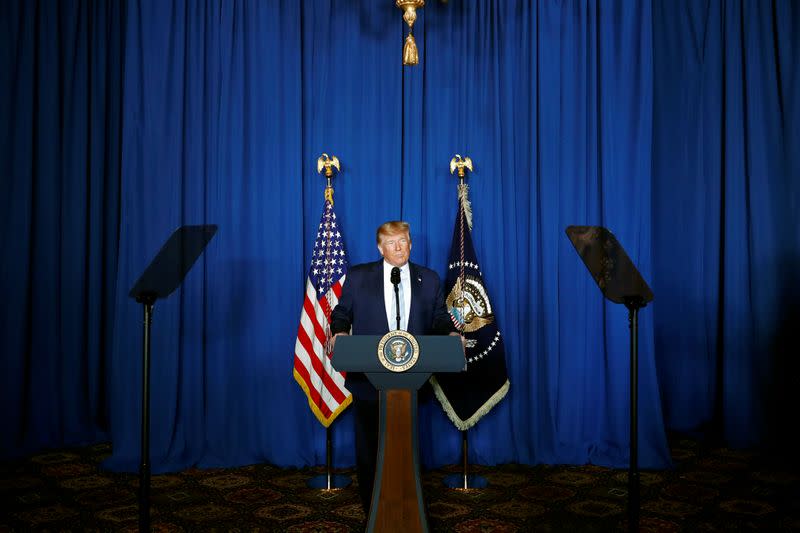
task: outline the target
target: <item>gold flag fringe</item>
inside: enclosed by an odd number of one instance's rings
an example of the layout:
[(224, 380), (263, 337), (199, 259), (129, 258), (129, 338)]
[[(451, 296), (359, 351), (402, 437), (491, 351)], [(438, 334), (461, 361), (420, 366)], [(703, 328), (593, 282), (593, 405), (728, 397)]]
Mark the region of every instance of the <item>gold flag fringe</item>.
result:
[(455, 412), (452, 406), (443, 391), (435, 376), (431, 376), (429, 380), (434, 390), (435, 395), (439, 401), (448, 417), (455, 426), (461, 431), (465, 431), (472, 427), (497, 404), (505, 397), (510, 387), (510, 381), (508, 380), (467, 420), (462, 420)]

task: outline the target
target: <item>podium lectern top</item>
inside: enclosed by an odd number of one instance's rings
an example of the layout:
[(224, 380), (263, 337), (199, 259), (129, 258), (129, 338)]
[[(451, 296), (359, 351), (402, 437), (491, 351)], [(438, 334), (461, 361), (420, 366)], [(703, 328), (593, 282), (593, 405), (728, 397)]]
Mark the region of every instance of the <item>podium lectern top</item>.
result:
[[(464, 356), (460, 338), (453, 336), (420, 336), (416, 337), (420, 344), (420, 356), (418, 362), (403, 374), (447, 372), (457, 372), (463, 369), (465, 365)], [(345, 335), (337, 338), (332, 363), (336, 370), (347, 372), (352, 371), (368, 373), (385, 373), (389, 371), (379, 362), (376, 349), (382, 336), (363, 335), (353, 336)]]

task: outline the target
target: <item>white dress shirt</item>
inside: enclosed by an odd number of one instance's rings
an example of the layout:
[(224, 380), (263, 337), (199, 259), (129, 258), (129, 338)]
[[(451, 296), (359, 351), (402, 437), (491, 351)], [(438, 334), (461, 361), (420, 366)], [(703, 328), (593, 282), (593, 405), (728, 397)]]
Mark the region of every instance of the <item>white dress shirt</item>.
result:
[[(391, 272), (394, 266), (384, 260), (383, 263), (384, 297), (387, 320), (390, 331), (395, 330), (397, 326), (396, 318), (397, 314), (395, 299), (394, 285), (391, 282)], [(407, 325), (411, 303), (411, 294), (410, 271), (408, 262), (400, 268), (400, 283), (402, 286), (403, 297), (400, 329), (407, 330)]]

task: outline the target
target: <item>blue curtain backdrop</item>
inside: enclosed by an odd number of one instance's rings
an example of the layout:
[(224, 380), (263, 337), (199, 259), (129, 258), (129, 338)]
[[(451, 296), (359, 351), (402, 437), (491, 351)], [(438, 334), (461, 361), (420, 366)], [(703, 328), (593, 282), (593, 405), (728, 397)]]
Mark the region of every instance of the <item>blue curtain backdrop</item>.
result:
[[(786, 436), (786, 414), (800, 406), (792, 346), (797, 324), (800, 174), (799, 7), (791, 2), (542, 2), (429, 1), (414, 27), (422, 63), (411, 69), (399, 64), (405, 26), (393, 2), (129, 2), (3, 3), (0, 7), (0, 175), (3, 183), (1, 289), (8, 300), (2, 311), (2, 457), (14, 457), (40, 448), (112, 440), (111, 469), (133, 470), (138, 466), (141, 363), (141, 309), (126, 293), (171, 231), (182, 224), (216, 223), (220, 230), (179, 291), (155, 306), (152, 352), (152, 458), (155, 471), (261, 462), (299, 466), (324, 462), (324, 434), (291, 376), (293, 349), (313, 235), (324, 202), (315, 160), (324, 150), (340, 157), (344, 169), (334, 183), (336, 208), (352, 263), (376, 259), (374, 228), (385, 219), (405, 218), (413, 227), (413, 259), (443, 273), (456, 209), (455, 183), (446, 166), (456, 152), (470, 156), (477, 166), (471, 179), (475, 246), (506, 342), (511, 389), (507, 398), (470, 432), (471, 460), (483, 463), (586, 463), (627, 466), (628, 330), (626, 309), (604, 302), (563, 232), (569, 224), (602, 224), (613, 230), (654, 290), (657, 299), (640, 314), (640, 460), (643, 467), (669, 466), (666, 430), (717, 430), (734, 446), (767, 445)], [(458, 461), (460, 437), (435, 403), (424, 407), (420, 432), (423, 462), (429, 466)], [(346, 412), (333, 426), (336, 465), (354, 464), (351, 414)]]
[(654, 117), (652, 177), (653, 189), (653, 278), (659, 300), (653, 305), (659, 373), (666, 425), (679, 430), (693, 430), (708, 425), (715, 411), (727, 441), (738, 447), (765, 443), (791, 448), (796, 444), (797, 428), (791, 421), (800, 406), (800, 365), (797, 360), (797, 333), (800, 322), (800, 84), (800, 5), (796, 2), (673, 2), (665, 0), (654, 3)]
[(47, 446), (91, 442), (105, 438), (109, 412), (109, 373), (114, 337), (115, 295), (120, 246), (120, 146), (125, 8), (117, 3), (34, 2), (1, 2), (0, 7), (0, 195), (0, 290), (5, 300), (0, 308), (1, 356), (0, 386), (1, 422), (0, 453), (4, 458)]

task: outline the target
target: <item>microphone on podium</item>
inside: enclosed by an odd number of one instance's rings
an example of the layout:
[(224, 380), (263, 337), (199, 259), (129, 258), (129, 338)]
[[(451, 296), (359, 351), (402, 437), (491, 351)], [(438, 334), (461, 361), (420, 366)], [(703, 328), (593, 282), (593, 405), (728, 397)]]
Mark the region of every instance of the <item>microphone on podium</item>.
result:
[(394, 287), (396, 307), (396, 317), (397, 327), (396, 329), (400, 330), (400, 319), (401, 321), (400, 312), (399, 292), (400, 274), (400, 267), (393, 267), (390, 274), (390, 280)]

